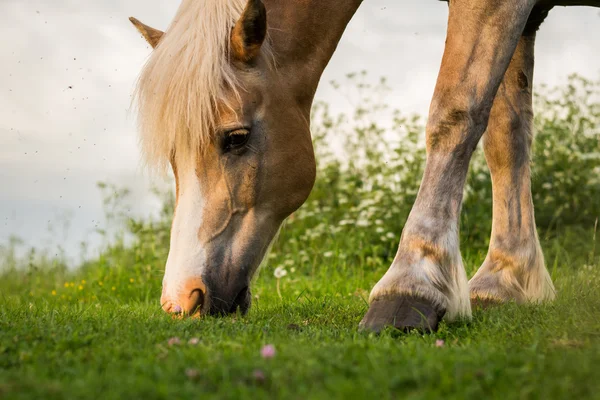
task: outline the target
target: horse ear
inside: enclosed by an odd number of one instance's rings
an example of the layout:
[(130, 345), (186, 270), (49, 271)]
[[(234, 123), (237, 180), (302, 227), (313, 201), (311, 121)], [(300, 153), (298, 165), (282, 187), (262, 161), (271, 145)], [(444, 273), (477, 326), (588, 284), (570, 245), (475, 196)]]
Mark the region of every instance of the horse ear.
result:
[(128, 18), (137, 29), (144, 37), (149, 44), (155, 49), (164, 34), (165, 33), (161, 31), (148, 26), (144, 24), (135, 18), (133, 17)]
[(231, 47), (232, 55), (240, 61), (249, 62), (253, 60), (258, 54), (267, 33), (267, 15), (265, 7), (261, 0), (248, 0), (246, 7), (233, 29), (231, 35)]

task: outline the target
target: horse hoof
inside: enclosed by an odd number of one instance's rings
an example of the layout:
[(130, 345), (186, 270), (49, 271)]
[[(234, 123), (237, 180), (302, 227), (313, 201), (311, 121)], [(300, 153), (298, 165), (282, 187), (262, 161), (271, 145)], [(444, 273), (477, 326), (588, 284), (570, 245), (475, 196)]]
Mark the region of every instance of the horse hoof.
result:
[(445, 311), (434, 305), (431, 301), (421, 298), (417, 298), (406, 295), (397, 295), (374, 300), (370, 305), (369, 309), (359, 325), (359, 329), (363, 331), (369, 331), (377, 333), (381, 332), (386, 326), (391, 326), (405, 332), (415, 329), (419, 331), (428, 333), (437, 331), (439, 321), (443, 318)]

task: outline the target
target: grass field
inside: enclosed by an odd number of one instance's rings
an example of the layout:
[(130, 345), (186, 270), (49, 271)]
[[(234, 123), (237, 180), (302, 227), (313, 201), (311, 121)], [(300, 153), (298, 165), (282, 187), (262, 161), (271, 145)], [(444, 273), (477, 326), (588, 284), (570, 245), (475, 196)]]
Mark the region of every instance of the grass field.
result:
[[(124, 265), (108, 268), (100, 260), (71, 273), (57, 266), (44, 269), (31, 265), (28, 270), (11, 269), (2, 276), (0, 318), (0, 399), (222, 398), (478, 398), (504, 398), (585, 399), (600, 398), (600, 262), (591, 233), (567, 231), (543, 242), (559, 298), (552, 304), (540, 306), (505, 305), (483, 311), (475, 311), (473, 320), (442, 324), (437, 334), (399, 334), (390, 330), (378, 336), (357, 332), (357, 325), (365, 311), (367, 291), (386, 268), (336, 267), (340, 261), (333, 256), (315, 269), (287, 276), (280, 283), (283, 300), (278, 297), (275, 278), (264, 270), (253, 287), (254, 304), (248, 315), (196, 320), (174, 320), (163, 313), (158, 304), (160, 275), (149, 268), (128, 269)], [(264, 359), (260, 350), (269, 343), (275, 346), (275, 356)], [(481, 261), (481, 253), (466, 260), (471, 270)]]
[[(533, 149), (532, 185), (538, 230), (548, 266), (559, 295), (553, 304), (518, 306), (512, 303), (473, 313), (473, 320), (442, 324), (436, 334), (400, 334), (389, 329), (378, 336), (356, 330), (367, 308), (368, 292), (386, 271), (397, 249), (399, 236), (416, 196), (425, 160), (423, 120), (395, 112), (382, 119), (378, 113), (386, 108), (371, 101), (368, 92), (377, 89), (364, 83), (365, 73), (348, 77), (366, 96), (352, 115), (331, 115), (326, 105), (316, 105), (311, 126), (318, 162), (318, 178), (308, 202), (287, 220), (253, 287), (253, 305), (247, 316), (182, 320), (169, 318), (160, 308), (161, 281), (168, 250), (173, 201), (171, 193), (162, 199), (165, 207), (156, 219), (134, 219), (126, 211), (127, 191), (103, 184), (108, 229), (124, 233), (106, 239), (107, 246), (96, 256), (69, 270), (59, 257), (32, 252), (20, 258), (12, 245), (0, 247), (0, 399), (196, 399), (215, 398), (364, 399), (397, 398), (422, 399), (600, 399), (600, 237), (597, 233), (600, 197), (600, 82), (572, 75), (567, 86), (536, 95), (535, 143)], [(482, 152), (476, 152), (471, 163), (461, 218), (461, 251), (470, 277), (486, 256), (492, 218), (491, 181)], [(276, 353), (264, 358), (263, 347), (273, 345)], [(288, 272), (277, 281), (274, 270)], [(392, 120), (392, 127), (382, 127), (379, 122)]]

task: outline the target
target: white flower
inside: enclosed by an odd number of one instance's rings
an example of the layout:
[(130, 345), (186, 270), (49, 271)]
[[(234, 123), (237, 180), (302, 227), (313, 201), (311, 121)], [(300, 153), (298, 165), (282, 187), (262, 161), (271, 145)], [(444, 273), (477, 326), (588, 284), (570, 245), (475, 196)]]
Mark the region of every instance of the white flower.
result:
[(282, 266), (278, 266), (274, 271), (274, 276), (278, 279), (279, 279), (287, 275), (287, 270)]
[(333, 254), (333, 252), (332, 251), (328, 251), (328, 252), (323, 253), (323, 256), (326, 258), (330, 258)]

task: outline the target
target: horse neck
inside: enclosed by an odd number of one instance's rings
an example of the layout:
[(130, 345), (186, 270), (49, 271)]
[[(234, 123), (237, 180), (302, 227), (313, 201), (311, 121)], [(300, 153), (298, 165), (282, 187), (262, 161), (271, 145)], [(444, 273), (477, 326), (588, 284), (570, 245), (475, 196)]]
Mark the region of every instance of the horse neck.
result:
[(311, 103), (322, 73), (330, 60), (347, 25), (363, 0), (296, 0), (292, 1), (270, 0), (263, 0), (268, 11), (269, 33), (275, 50), (280, 72), (286, 75), (287, 79), (294, 84), (300, 101)]

